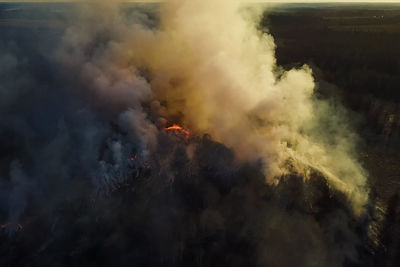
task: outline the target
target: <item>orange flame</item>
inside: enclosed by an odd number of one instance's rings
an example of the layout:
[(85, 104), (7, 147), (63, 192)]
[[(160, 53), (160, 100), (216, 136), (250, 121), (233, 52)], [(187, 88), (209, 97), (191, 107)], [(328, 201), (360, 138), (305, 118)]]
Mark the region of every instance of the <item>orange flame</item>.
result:
[(165, 128), (165, 130), (170, 131), (170, 130), (174, 130), (184, 134), (186, 139), (188, 139), (190, 134), (190, 131), (176, 124), (173, 125), (169, 127)]

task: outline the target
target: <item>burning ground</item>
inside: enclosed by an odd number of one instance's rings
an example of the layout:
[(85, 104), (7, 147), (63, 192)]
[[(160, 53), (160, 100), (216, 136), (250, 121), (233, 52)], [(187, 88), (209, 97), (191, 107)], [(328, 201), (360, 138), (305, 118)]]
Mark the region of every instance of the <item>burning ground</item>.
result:
[(7, 41), (1, 43), (4, 53), (0, 55), (1, 99), (0, 218), (1, 222), (0, 249), (2, 266), (13, 266), (189, 266), (365, 266), (372, 257), (369, 232), (371, 213), (367, 175), (357, 157), (358, 138), (352, 129), (347, 111), (337, 103), (316, 97), (312, 70), (307, 66), (286, 71), (276, 65), (274, 39), (257, 25), (264, 9), (259, 6), (245, 6), (235, 1), (196, 1), (169, 1), (161, 5), (144, 4), (130, 7), (105, 1), (95, 4), (41, 7), (60, 21), (58, 30), (38, 30), (40, 41), (20, 40), (9, 31)]

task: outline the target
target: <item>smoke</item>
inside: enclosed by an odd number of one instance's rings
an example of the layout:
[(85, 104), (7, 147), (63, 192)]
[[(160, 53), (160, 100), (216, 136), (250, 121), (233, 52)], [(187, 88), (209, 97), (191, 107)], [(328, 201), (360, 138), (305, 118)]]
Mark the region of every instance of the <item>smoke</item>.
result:
[[(276, 65), (274, 38), (257, 25), (264, 9), (258, 5), (247, 6), (238, 1), (170, 1), (158, 5), (144, 4), (129, 8), (109, 0), (76, 5), (65, 23), (69, 25), (52, 53), (43, 52), (44, 63), (37, 71), (24, 67), (34, 58), (20, 59), (21, 51), (12, 51), (0, 57), (0, 77), (4, 78), (0, 93), (2, 147), (8, 148), (1, 162), (1, 221), (25, 224), (17, 242), (1, 242), (0, 251), (30, 250), (26, 256), (19, 258), (12, 253), (1, 261), (4, 266), (17, 262), (21, 265), (41, 266), (67, 260), (64, 265), (165, 266), (340, 266), (360, 262), (364, 223), (359, 217), (368, 201), (366, 174), (357, 159), (357, 137), (353, 132), (344, 109), (334, 103), (316, 97), (312, 70), (307, 66), (287, 71)], [(189, 138), (164, 129), (176, 122), (191, 131)], [(35, 229), (47, 228), (44, 235)]]
[[(239, 162), (262, 160), (267, 183), (276, 184), (282, 176), (295, 172), (306, 178), (315, 173), (321, 173), (332, 187), (346, 193), (352, 204), (355, 214), (361, 214), (368, 200), (367, 175), (357, 158), (356, 148), (357, 138), (350, 129), (346, 114), (341, 108), (314, 96), (315, 85), (311, 69), (307, 66), (286, 71), (276, 66), (274, 37), (256, 28), (264, 7), (259, 5), (246, 6), (240, 1), (177, 1), (171, 0), (161, 5), (159, 26), (155, 28), (148, 25), (146, 16), (136, 16), (138, 22), (128, 26), (118, 14), (115, 5), (109, 3), (95, 10), (84, 12), (88, 23), (69, 30), (66, 36), (67, 42), (82, 48), (82, 42), (92, 42), (94, 37), (101, 38), (98, 34), (99, 29), (106, 29), (117, 38), (105, 46), (97, 47), (90, 53), (102, 53), (100, 60), (84, 64), (82, 76), (95, 82), (96, 91), (110, 102), (139, 101), (148, 101), (150, 95), (165, 104), (168, 116), (177, 118), (196, 134), (210, 134), (214, 140), (221, 142), (233, 149)], [(141, 70), (148, 72), (148, 84), (136, 74)], [(135, 91), (123, 89), (135, 86)], [(138, 106), (137, 102), (124, 104)], [(78, 53), (77, 58), (86, 58)]]

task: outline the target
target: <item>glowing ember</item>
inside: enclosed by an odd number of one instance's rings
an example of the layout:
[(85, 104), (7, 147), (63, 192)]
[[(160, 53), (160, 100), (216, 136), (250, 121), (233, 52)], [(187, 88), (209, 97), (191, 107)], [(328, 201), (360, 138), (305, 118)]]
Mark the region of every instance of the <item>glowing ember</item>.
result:
[(165, 130), (170, 131), (172, 130), (177, 131), (185, 135), (185, 138), (188, 139), (190, 134), (189, 130), (185, 129), (182, 127), (176, 124), (173, 125), (169, 127), (165, 128)]

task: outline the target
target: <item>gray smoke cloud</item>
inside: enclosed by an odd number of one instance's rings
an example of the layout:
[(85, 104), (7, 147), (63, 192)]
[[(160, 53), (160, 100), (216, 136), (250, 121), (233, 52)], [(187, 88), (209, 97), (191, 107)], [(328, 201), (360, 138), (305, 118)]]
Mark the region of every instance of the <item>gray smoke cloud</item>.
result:
[[(19, 58), (22, 52), (9, 47), (2, 48), (6, 53), (0, 57), (0, 104), (1, 146), (5, 148), (1, 161), (1, 207), (0, 218), (13, 235), (1, 236), (0, 250), (8, 255), (1, 260), (2, 265), (41, 266), (45, 264), (64, 266), (314, 266), (350, 266), (362, 263), (364, 238), (366, 223), (360, 215), (367, 201), (364, 176), (358, 164), (351, 156), (355, 152), (348, 142), (355, 139), (350, 130), (343, 127), (327, 151), (318, 147), (333, 141), (324, 133), (315, 134), (321, 140), (309, 139), (298, 131), (318, 132), (322, 122), (328, 131), (337, 129), (343, 118), (328, 102), (312, 100), (313, 80), (309, 67), (285, 72), (275, 71), (274, 44), (271, 35), (260, 36), (243, 16), (260, 16), (260, 11), (238, 13), (238, 5), (220, 1), (212, 9), (199, 1), (176, 1), (163, 5), (139, 5), (132, 8), (104, 1), (73, 6), (64, 22), (68, 26), (59, 38), (59, 43), (43, 58), (44, 62), (40, 70), (35, 70), (35, 57)], [(317, 149), (317, 156), (327, 160), (321, 165), (316, 165), (312, 154), (306, 163), (288, 146), (281, 151), (279, 134), (297, 142), (299, 150)], [(349, 169), (333, 168), (343, 172), (336, 182), (338, 173), (326, 175), (334, 158), (348, 163)], [(189, 140), (178, 131), (166, 131), (165, 127), (173, 123), (182, 123), (191, 130)], [(259, 82), (272, 86), (273, 91), (259, 101), (262, 90), (247, 95)], [(316, 120), (309, 121), (301, 115), (304, 109), (309, 116), (315, 107), (324, 114)], [(219, 37), (216, 32), (227, 26), (229, 20), (238, 31)], [(280, 164), (293, 159), (293, 169), (281, 168)], [(17, 257), (12, 251), (25, 248), (27, 253)], [(247, 54), (248, 45), (243, 44), (243, 35), (253, 49)], [(355, 170), (357, 182), (347, 178)], [(274, 101), (273, 94), (285, 102)], [(196, 9), (199, 15), (189, 19)], [(303, 122), (309, 126), (308, 130), (301, 127)], [(14, 226), (19, 223), (23, 225), (23, 230)], [(317, 167), (315, 172), (310, 171), (309, 166)], [(201, 23), (211, 18), (209, 25)], [(229, 92), (244, 99), (232, 97)]]

